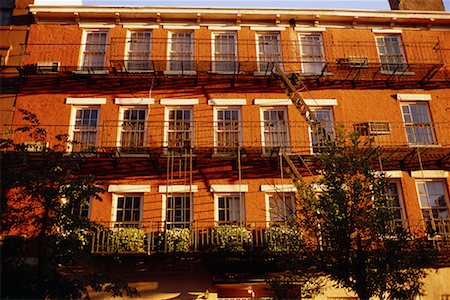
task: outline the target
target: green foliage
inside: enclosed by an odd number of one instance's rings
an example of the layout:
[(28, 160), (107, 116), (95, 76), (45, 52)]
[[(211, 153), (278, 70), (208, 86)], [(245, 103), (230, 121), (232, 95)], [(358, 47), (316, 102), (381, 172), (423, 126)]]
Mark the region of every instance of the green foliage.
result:
[(277, 224), (268, 228), (265, 232), (265, 239), (267, 243), (268, 250), (272, 252), (279, 253), (287, 253), (298, 252), (303, 249), (304, 243), (302, 239), (302, 234), (297, 227), (289, 225), (281, 224)]
[(374, 165), (380, 158), (379, 149), (373, 147), (370, 141), (362, 142), (356, 133), (346, 135), (339, 133), (334, 144), (329, 146), (327, 150), (320, 153), (319, 158), (321, 166), (320, 176), (313, 184), (321, 186), (322, 191), (318, 196), (310, 185), (303, 182), (298, 184), (301, 218), (299, 223), (311, 242), (308, 246), (310, 251), (318, 253), (318, 263), (320, 268), (339, 284), (356, 292), (360, 299), (368, 299), (373, 296), (389, 295), (393, 300), (401, 292), (401, 299), (405, 299), (420, 292), (421, 280), (426, 274), (423, 268), (426, 259), (412, 259), (427, 256), (420, 245), (421, 241), (412, 239), (406, 230), (399, 228), (393, 229), (394, 214), (389, 209), (392, 200), (388, 195), (388, 181), (384, 173), (377, 171)]
[[(0, 141), (0, 149), (5, 150), (1, 156), (2, 172), (9, 175), (3, 177), (1, 182), (2, 202), (2, 230), (27, 237), (26, 243), (37, 251), (32, 258), (13, 250), (2, 256), (2, 288), (3, 296), (11, 298), (58, 299), (75, 299), (88, 297), (87, 287), (94, 286), (109, 290), (113, 293), (124, 293), (132, 295), (134, 290), (125, 285), (120, 280), (108, 279), (101, 274), (92, 275), (86, 274), (68, 275), (73, 266), (79, 266), (90, 260), (89, 251), (90, 232), (93, 227), (92, 223), (76, 214), (72, 213), (72, 209), (87, 203), (88, 199), (101, 200), (97, 194), (104, 192), (92, 174), (82, 174), (81, 161), (70, 153), (64, 153), (67, 146), (67, 139), (62, 135), (55, 137), (58, 142), (49, 149), (47, 131), (42, 127), (36, 115), (25, 110), (20, 111), (28, 125), (15, 129), (13, 133), (30, 143), (17, 143), (10, 139)], [(40, 146), (30, 149), (31, 144)], [(34, 263), (30, 264), (30, 258)]]
[(244, 227), (236, 225), (222, 225), (217, 227), (213, 231), (213, 240), (218, 251), (235, 252), (243, 252), (251, 245), (252, 241), (252, 233)]
[[(161, 250), (168, 252), (183, 253), (188, 253), (190, 250), (190, 237), (191, 231), (187, 228), (182, 229), (178, 228), (174, 228), (172, 229), (167, 229), (161, 233), (159, 241), (160, 246)], [(164, 245), (165, 242), (165, 247)]]
[(136, 253), (141, 252), (145, 252), (145, 235), (144, 231), (138, 228), (128, 227), (126, 228), (122, 228), (110, 231), (111, 250), (112, 252), (121, 253), (131, 252)]
[(270, 274), (265, 278), (266, 283), (269, 284), (274, 295), (274, 300), (301, 299), (304, 297), (308, 299), (313, 298), (320, 293), (325, 285), (325, 281), (323, 277), (317, 277), (313, 274), (306, 272), (299, 273), (290, 271)]

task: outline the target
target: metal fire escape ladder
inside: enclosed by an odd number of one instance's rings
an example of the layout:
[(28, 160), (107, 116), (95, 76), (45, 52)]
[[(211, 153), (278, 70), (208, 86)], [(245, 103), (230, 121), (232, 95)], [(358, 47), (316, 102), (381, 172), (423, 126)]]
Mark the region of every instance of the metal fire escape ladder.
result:
[[(280, 68), (279, 64), (274, 62), (272, 70), (272, 75), (277, 79), (279, 83), (293, 103), (296, 108), (300, 113), (310, 127), (312, 132), (318, 139), (318, 146), (326, 146), (332, 143), (332, 138), (321, 123), (319, 119), (317, 119), (300, 94), (301, 91), (307, 91), (306, 87), (303, 83), (300, 78), (297, 78), (301, 85), (301, 89), (297, 89), (292, 81), (288, 77), (284, 71)], [(302, 181), (302, 177), (294, 163), (286, 153), (284, 150), (281, 150), (281, 154), (288, 166), (287, 170), (294, 182)], [(304, 163), (303, 159), (300, 160)]]

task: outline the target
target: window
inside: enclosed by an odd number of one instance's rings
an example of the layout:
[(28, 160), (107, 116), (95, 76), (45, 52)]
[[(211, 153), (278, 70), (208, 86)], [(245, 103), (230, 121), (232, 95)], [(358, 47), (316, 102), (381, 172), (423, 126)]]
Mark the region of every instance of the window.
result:
[(121, 132), (120, 135), (120, 146), (124, 151), (128, 148), (141, 148), (145, 145), (146, 135), (147, 108), (123, 108), (122, 111)]
[(141, 220), (141, 208), (143, 200), (143, 196), (131, 195), (120, 195), (116, 197), (117, 203), (115, 214), (115, 220), (118, 224), (117, 225), (129, 226), (133, 226), (138, 225)]
[(237, 40), (235, 32), (225, 32), (221, 33), (217, 32), (213, 34), (214, 39), (213, 46), (213, 72), (234, 72), (238, 71), (237, 54)]
[(218, 218), (219, 224), (226, 224), (242, 222), (244, 221), (244, 195), (237, 193), (231, 193), (229, 194), (216, 195)]
[(279, 33), (257, 33), (257, 47), (259, 64), (258, 65), (258, 71), (265, 72), (272, 69), (272, 62), (281, 63), (281, 54), (280, 41), (280, 37)]
[(390, 208), (394, 216), (394, 220), (395, 226), (403, 227), (404, 214), (403, 207), (403, 203), (400, 186), (400, 182), (396, 181), (390, 181), (388, 184), (388, 195), (391, 197), (392, 201), (391, 206)]
[(300, 46), (300, 50), (302, 67), (302, 73), (308, 73), (319, 74), (322, 72), (325, 62), (324, 52), (323, 47), (322, 37), (321, 33), (299, 33)]
[(166, 116), (166, 146), (170, 148), (188, 148), (193, 146), (193, 126), (192, 121), (193, 121), (191, 108), (167, 108), (166, 111), (167, 115)]
[(387, 72), (391, 73), (400, 72), (406, 72), (407, 68), (406, 60), (402, 43), (400, 35), (379, 35), (381, 36), (376, 36), (376, 40), (380, 61), (382, 65), (381, 70)]
[[(333, 112), (331, 107), (316, 107), (311, 109), (311, 111), (320, 122), (325, 129), (330, 138), (333, 139), (335, 134), (334, 129), (334, 123)], [(324, 145), (324, 137), (319, 136), (317, 133), (312, 132), (311, 127), (310, 129), (312, 148), (312, 153), (319, 153)]]
[(104, 68), (106, 56), (107, 44), (107, 31), (101, 30), (93, 30), (85, 32), (85, 42), (82, 56), (81, 65), (83, 70), (100, 70)]
[(288, 150), (289, 146), (289, 136), (287, 118), (287, 112), (286, 108), (262, 108), (263, 130), (263, 146), (266, 150), (272, 148), (277, 148), (281, 147), (285, 150)]
[(189, 228), (190, 224), (191, 216), (191, 201), (189, 195), (181, 194), (175, 194), (167, 197), (166, 210), (166, 225), (168, 229), (175, 228)]
[(76, 107), (75, 110), (75, 118), (71, 134), (71, 140), (73, 144), (71, 148), (72, 151), (82, 151), (97, 146), (98, 125), (99, 115), (99, 108), (85, 107)]
[(278, 193), (274, 194), (267, 194), (268, 199), (269, 219), (272, 222), (291, 222), (295, 220), (295, 193)]
[(130, 31), (129, 34), (128, 46), (126, 58), (126, 65), (128, 71), (143, 71), (154, 70), (151, 62), (151, 45), (152, 33), (147, 31)]
[(72, 205), (71, 209), (71, 213), (74, 215), (76, 215), (85, 218), (89, 218), (90, 216), (90, 209), (92, 198), (93, 197), (89, 197), (89, 199), (84, 203), (79, 203), (79, 205)]
[(215, 142), (216, 152), (221, 153), (228, 153), (236, 151), (241, 144), (241, 124), (240, 120), (241, 116), (240, 109), (239, 107), (232, 107), (228, 108), (214, 108), (215, 126)]
[(194, 53), (193, 32), (185, 31), (175, 32), (170, 33), (169, 48), (169, 56), (168, 71), (177, 71), (181, 72), (186, 71), (194, 71)]
[(447, 192), (445, 186), (445, 180), (419, 180), (417, 183), (418, 194), (423, 217), (427, 231), (431, 234), (436, 233), (450, 235), (449, 228), (449, 201)]
[(436, 140), (433, 125), (431, 121), (431, 118), (428, 105), (427, 103), (419, 102), (414, 102), (410, 103), (402, 103), (401, 107), (406, 130), (407, 140), (409, 144), (418, 145), (423, 145), (436, 144)]

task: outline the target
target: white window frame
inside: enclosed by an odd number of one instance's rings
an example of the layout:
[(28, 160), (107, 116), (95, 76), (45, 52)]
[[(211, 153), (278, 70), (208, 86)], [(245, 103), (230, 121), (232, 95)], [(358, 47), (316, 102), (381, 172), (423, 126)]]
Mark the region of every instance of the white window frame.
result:
[[(399, 73), (402, 74), (407, 72), (408, 67), (407, 58), (404, 49), (401, 34), (395, 33), (387, 33), (383, 34), (376, 34), (375, 37), (378, 55), (381, 66), (381, 72), (385, 74), (395, 74)], [(393, 56), (394, 54), (390, 54), (382, 53), (380, 51), (380, 47), (387, 48), (385, 39), (388, 37), (396, 37), (398, 40), (398, 49), (400, 53), (394, 55), (401, 58), (401, 61), (395, 62), (383, 62), (382, 57), (388, 57), (389, 55)], [(390, 69), (392, 65), (394, 65), (398, 63), (398, 67), (393, 70)], [(383, 38), (383, 45), (380, 45), (379, 38)], [(389, 47), (393, 47), (392, 45)], [(403, 67), (400, 66), (403, 65)]]
[(187, 226), (181, 228), (184, 228), (190, 228), (193, 221), (193, 207), (194, 209), (193, 202), (194, 194), (195, 190), (190, 192), (173, 192), (166, 194), (162, 194), (162, 218), (163, 224), (165, 224), (167, 229), (175, 228), (179, 228), (181, 227), (175, 227), (177, 226), (170, 227), (167, 221), (168, 221), (167, 213), (168, 201), (168, 197), (174, 197), (178, 196), (189, 197), (189, 222), (182, 222), (187, 224)]
[[(125, 53), (124, 58), (126, 69), (127, 71), (132, 72), (148, 72), (153, 71), (152, 58), (152, 46), (153, 32), (150, 30), (139, 30), (135, 29), (133, 30), (128, 30), (127, 33), (127, 38), (126, 49)], [(148, 69), (130, 69), (129, 65), (130, 61), (130, 57), (131, 45), (133, 43), (132, 39), (132, 35), (133, 33), (137, 33), (150, 34), (149, 41), (148, 40), (149, 46), (149, 50), (147, 54), (148, 65)], [(145, 52), (140, 51), (144, 54)]]
[[(260, 107), (261, 133), (261, 137), (263, 149), (263, 152), (270, 151), (270, 149), (282, 147), (286, 153), (290, 153), (291, 148), (290, 143), (290, 130), (288, 116), (288, 112), (287, 107), (283, 106), (271, 106), (267, 107)], [(277, 136), (281, 136), (285, 135), (286, 138), (281, 144), (279, 140), (280, 145), (275, 146), (271, 145), (267, 145), (268, 141), (266, 141), (266, 123), (273, 122), (273, 120), (264, 120), (264, 112), (270, 112), (272, 111), (283, 111), (284, 113), (285, 119), (283, 120), (285, 129), (284, 133), (278, 130), (273, 132), (269, 131), (267, 133), (271, 135), (276, 134)], [(281, 128), (281, 126), (277, 126), (277, 128)], [(280, 122), (282, 121), (277, 121)]]
[[(221, 73), (225, 74), (229, 73), (234, 74), (239, 71), (239, 65), (238, 67), (239, 62), (238, 58), (237, 33), (236, 31), (216, 31), (212, 32), (212, 62), (213, 60), (212, 67), (212, 71), (215, 73)], [(216, 37), (220, 35), (233, 35), (234, 37), (233, 54), (234, 56), (232, 61), (225, 60), (216, 60)], [(227, 62), (234, 65), (232, 65), (232, 70), (217, 70), (216, 62)]]
[[(220, 193), (214, 193), (214, 219), (215, 223), (219, 225), (224, 224), (244, 223), (245, 221), (246, 216), (245, 207), (245, 194), (244, 192), (238, 193), (240, 192), (222, 193), (224, 192)], [(222, 197), (226, 197), (228, 196), (235, 197), (239, 197), (239, 220), (237, 221), (223, 221), (219, 220), (219, 198)]]
[[(393, 206), (391, 205), (390, 209), (400, 210), (400, 219), (395, 218), (394, 221), (396, 223), (400, 222), (403, 226), (407, 220), (404, 203), (403, 192), (401, 182), (400, 180), (393, 179), (389, 179), (387, 184), (393, 184), (396, 186), (396, 190), (399, 202), (399, 206)], [(391, 198), (393, 196), (390, 190), (389, 190), (388, 194)]]
[[(417, 195), (422, 214), (422, 218), (426, 223), (426, 221), (423, 214), (423, 210), (429, 210), (430, 213), (431, 211), (431, 217), (429, 220), (443, 219), (447, 219), (450, 218), (450, 204), (447, 187), (447, 183), (445, 179), (430, 179), (424, 178), (426, 179), (416, 179), (416, 187)], [(419, 191), (419, 184), (425, 183), (426, 192), (426, 193), (428, 204), (430, 204), (429, 196), (428, 187), (426, 184), (429, 182), (439, 183), (443, 185), (442, 186), (444, 194), (445, 207), (447, 215), (447, 217), (441, 218), (435, 218), (432, 213), (433, 207), (433, 206), (430, 206), (424, 207), (420, 198), (421, 195)], [(444, 208), (443, 206), (434, 206), (436, 207), (441, 207), (441, 209), (445, 209)]]
[[(90, 195), (87, 207), (87, 216), (84, 218), (90, 219), (91, 217), (91, 213), (92, 203), (93, 197), (91, 196)], [(79, 217), (83, 217), (81, 213), (82, 213), (82, 207), (81, 202), (78, 208), (78, 214), (77, 214)], [(71, 213), (73, 214), (75, 213), (75, 209), (74, 206), (71, 206)]]
[[(321, 74), (324, 66), (326, 62), (325, 58), (325, 54), (323, 44), (323, 37), (321, 32), (298, 32), (298, 38), (299, 44), (302, 73), (311, 74)], [(319, 37), (318, 45), (307, 45), (307, 47), (313, 47), (320, 52), (321, 55), (311, 57), (310, 53), (308, 56), (311, 60), (307, 62), (303, 61), (305, 55), (303, 46), (306, 46), (302, 42), (302, 37)], [(311, 72), (305, 70), (308, 68), (314, 70)], [(316, 64), (320, 66), (320, 70), (316, 66), (315, 68)]]
[[(127, 222), (131, 223), (136, 222), (137, 224), (135, 225), (140, 225), (142, 222), (143, 218), (143, 214), (144, 196), (142, 193), (113, 193), (112, 195), (111, 216), (111, 222), (114, 224)], [(118, 199), (121, 197), (140, 197), (139, 216), (139, 220), (137, 221), (117, 221), (117, 217)]]
[[(108, 45), (109, 33), (108, 29), (85, 29), (83, 30), (82, 39), (83, 42), (81, 46), (79, 58), (78, 69), (82, 71), (86, 71), (90, 69), (95, 72), (104, 71), (104, 70), (106, 66), (106, 58), (108, 50)], [(106, 33), (105, 53), (103, 58), (103, 62), (102, 66), (90, 67), (92, 66), (84, 66), (85, 53), (86, 49), (88, 35), (92, 33), (98, 33), (96, 32), (102, 33)]]
[[(285, 220), (272, 220), (271, 217), (271, 207), (270, 202), (272, 197), (279, 197), (284, 198), (285, 201), (291, 201), (292, 209), (293, 207), (295, 211), (296, 200), (295, 202), (295, 192), (285, 192), (281, 191), (279, 192), (265, 193), (265, 198), (266, 216), (266, 220), (268, 224), (273, 223), (285, 222), (294, 221), (294, 219), (293, 220), (289, 220), (288, 213), (289, 213), (285, 202), (283, 202), (284, 207), (282, 209), (284, 210), (284, 214), (283, 218), (285, 218)], [(293, 218), (295, 218), (295, 212), (296, 211), (292, 212), (293, 216)], [(290, 198), (290, 200), (287, 199)]]
[[(261, 69), (261, 55), (263, 55), (260, 51), (260, 36), (265, 35), (269, 35), (276, 36), (277, 38), (277, 46), (279, 59), (278, 64), (281, 69), (283, 69), (283, 60), (281, 44), (281, 39), (280, 32), (278, 31), (271, 31), (267, 32), (256, 32), (256, 37), (257, 67), (258, 73), (262, 73), (271, 72), (272, 70), (273, 69), (267, 70), (269, 69)], [(269, 61), (266, 62), (273, 62), (273, 60)]]
[[(97, 111), (97, 119), (96, 134), (96, 138), (95, 145), (92, 147), (97, 147), (98, 145), (99, 133), (100, 111), (100, 106), (72, 106), (70, 122), (69, 131), (69, 141), (74, 141), (76, 121), (76, 114), (78, 110), (89, 109), (91, 110), (96, 109)], [(75, 145), (71, 143), (68, 143), (68, 146), (67, 151), (70, 152), (74, 151), (74, 145), (76, 148), (79, 144)]]
[[(437, 145), (437, 140), (433, 122), (431, 114), (430, 108), (427, 102), (423, 101), (404, 102), (402, 101), (400, 105), (401, 112), (405, 128), (406, 140), (409, 146), (432, 145)], [(427, 122), (406, 122), (406, 118), (404, 110), (404, 107), (408, 107), (409, 115), (413, 116), (411, 106), (416, 106), (420, 105), (426, 108), (426, 116), (429, 121)], [(417, 132), (417, 130), (424, 130), (429, 128), (430, 134), (425, 138), (430, 141), (419, 141), (423, 138), (426, 136)], [(408, 127), (412, 128), (413, 132), (414, 140), (413, 142), (409, 140)]]
[[(238, 140), (239, 147), (242, 147), (243, 143), (242, 120), (242, 114), (241, 107), (239, 106), (215, 106), (213, 109), (214, 132), (214, 144), (215, 154), (219, 153), (223, 154), (230, 153), (230, 151), (220, 151), (218, 143), (219, 125), (218, 127), (220, 121), (218, 119), (218, 115), (219, 111), (228, 110), (237, 110), (238, 114), (238, 127), (239, 133), (238, 131), (238, 136), (239, 142)], [(238, 150), (237, 147), (236, 150)]]
[[(170, 111), (177, 110), (189, 110), (190, 112), (190, 123), (189, 121), (190, 127), (190, 147), (194, 147), (194, 118), (193, 113), (194, 111), (192, 106), (166, 106), (168, 107), (165, 107), (164, 115), (165, 113), (164, 120), (165, 118), (164, 124), (165, 122), (164, 131), (164, 147), (169, 147), (169, 127), (170, 123), (169, 116)], [(183, 148), (182, 146), (180, 149)]]
[[(331, 137), (333, 140), (335, 136), (335, 125), (334, 110), (332, 106), (316, 106), (310, 108), (311, 110), (314, 114), (316, 117), (315, 112), (318, 110), (326, 110), (330, 111), (330, 115), (332, 120), (329, 122), (332, 124), (325, 124), (326, 126), (323, 126), (326, 128), (327, 126), (331, 126), (331, 132), (326, 131)], [(311, 155), (312, 154), (318, 153), (314, 150), (313, 139), (313, 134), (312, 130), (310, 126), (308, 126), (309, 138)]]
[[(169, 31), (168, 43), (167, 52), (167, 59), (166, 74), (181, 74), (192, 75), (196, 74), (195, 68), (195, 64), (194, 57), (195, 59), (194, 31), (192, 30), (177, 30), (175, 31)], [(190, 33), (191, 35), (191, 56), (190, 56), (192, 63), (192, 69), (183, 70), (183, 68), (180, 70), (173, 70), (171, 67), (172, 57), (172, 53), (173, 35), (180, 33)], [(175, 61), (179, 61), (177, 60), (172, 60)]]
[[(142, 148), (146, 146), (147, 144), (148, 125), (148, 121), (149, 109), (145, 106), (121, 106), (119, 109), (119, 113), (120, 117), (118, 127), (117, 145), (116, 146), (120, 148), (124, 147), (122, 144), (123, 129), (124, 117), (126, 111), (135, 109), (140, 110), (145, 110), (144, 128), (143, 135), (142, 146), (134, 146), (137, 148), (141, 147)], [(125, 146), (128, 147), (128, 148), (133, 146)]]

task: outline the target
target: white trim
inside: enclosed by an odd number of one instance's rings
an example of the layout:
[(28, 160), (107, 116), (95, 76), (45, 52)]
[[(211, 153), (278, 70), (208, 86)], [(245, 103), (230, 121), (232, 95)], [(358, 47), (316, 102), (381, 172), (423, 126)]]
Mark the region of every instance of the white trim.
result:
[(144, 197), (142, 193), (132, 194), (134, 193), (121, 193), (117, 194), (113, 193), (112, 195), (111, 212), (111, 220), (112, 222), (116, 222), (117, 212), (117, 207), (118, 197), (124, 197), (128, 196), (135, 197), (139, 197), (141, 198), (140, 202), (139, 213), (139, 221), (137, 222), (142, 222), (143, 218), (143, 211)]
[(335, 99), (304, 99), (305, 104), (308, 106), (337, 106), (337, 100)]
[(325, 32), (326, 30), (326, 28), (322, 27), (296, 27), (293, 29), (297, 32)]
[(411, 171), (411, 177), (416, 178), (447, 178), (449, 177), (449, 173), (448, 171), (440, 170), (419, 170), (417, 171)]
[(250, 30), (257, 31), (282, 31), (286, 30), (286, 27), (282, 27), (266, 26), (250, 26)]
[(105, 98), (72, 98), (68, 97), (67, 99), (66, 97), (66, 104), (85, 105), (99, 105), (106, 104), (107, 99)]
[(159, 25), (148, 24), (144, 23), (122, 23), (123, 28), (128, 29), (158, 29), (159, 27)]
[(254, 105), (271, 106), (283, 106), (292, 105), (293, 103), (291, 99), (254, 99), (253, 102)]
[(151, 189), (150, 185), (134, 185), (121, 184), (117, 185), (109, 185), (108, 188), (108, 192), (115, 193), (147, 193), (151, 191)]
[(208, 26), (209, 31), (210, 30), (219, 31), (236, 31), (241, 30), (241, 27), (239, 26), (218, 26), (214, 25), (216, 26)]
[(402, 178), (403, 176), (403, 172), (399, 170), (396, 170), (392, 171), (386, 171), (384, 172), (386, 176), (386, 177), (391, 178)]
[(431, 99), (431, 94), (402, 94), (398, 93), (396, 96), (398, 101), (430, 101)]
[(138, 109), (142, 110), (145, 109), (144, 132), (144, 137), (142, 143), (143, 146), (147, 145), (148, 124), (149, 109), (147, 107), (139, 106), (120, 106), (119, 109), (119, 120), (117, 134), (117, 142), (116, 146), (118, 147), (122, 147), (122, 141), (123, 129), (123, 124), (125, 111), (129, 110), (130, 109)]
[(222, 110), (236, 110), (238, 113), (238, 123), (239, 145), (242, 146), (243, 142), (243, 138), (242, 117), (242, 111), (240, 106), (214, 106), (213, 109), (213, 117), (214, 139), (214, 150), (216, 154), (219, 153), (226, 153), (226, 150), (225, 152), (219, 151), (218, 139), (219, 133), (219, 125), (220, 123), (218, 119), (218, 112)]
[(402, 29), (372, 29), (372, 32), (378, 34), (400, 34), (402, 33)]
[(159, 185), (158, 190), (159, 193), (181, 193), (198, 192), (198, 186), (196, 185)]
[(121, 105), (149, 105), (154, 104), (154, 98), (115, 98), (114, 100), (114, 104)]
[(163, 27), (163, 29), (180, 30), (195, 30), (200, 29), (200, 26), (196, 25), (168, 25), (164, 24)]
[(294, 184), (275, 184), (273, 185), (261, 185), (260, 189), (262, 193), (263, 192), (267, 193), (286, 192), (296, 192), (297, 190), (297, 189)]
[(199, 100), (197, 99), (176, 99), (167, 98), (163, 99), (160, 99), (160, 104), (163, 105), (177, 105), (175, 106), (186, 105), (188, 106), (193, 105), (197, 105), (199, 104)]
[(78, 23), (79, 27), (89, 29), (99, 29), (110, 28), (114, 28), (115, 26), (115, 24), (109, 23)]
[(209, 99), (208, 101), (208, 105), (222, 105), (220, 106), (235, 105), (242, 106), (247, 105), (246, 99)]
[(248, 192), (248, 186), (247, 184), (243, 184), (239, 185), (239, 184), (232, 185), (228, 185), (212, 184), (214, 185), (210, 185), (210, 192), (217, 193), (231, 193)]

